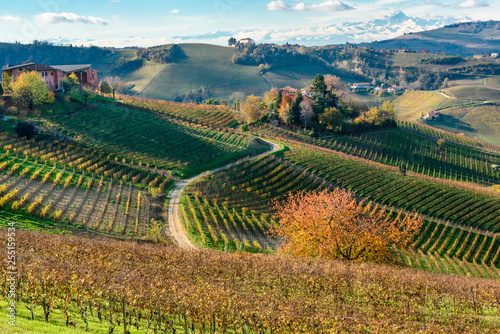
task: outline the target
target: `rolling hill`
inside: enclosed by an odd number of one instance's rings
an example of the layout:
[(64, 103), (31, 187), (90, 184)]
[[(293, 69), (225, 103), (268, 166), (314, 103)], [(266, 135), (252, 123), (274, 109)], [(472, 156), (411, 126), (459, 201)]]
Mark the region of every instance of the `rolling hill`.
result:
[[(462, 133), (469, 137), (481, 140), (495, 144), (500, 144), (500, 90), (493, 88), (482, 86), (458, 86), (436, 91), (413, 91), (407, 92), (395, 100), (396, 111), (399, 119), (409, 121), (417, 121), (447, 131), (455, 133)], [(421, 118), (431, 111), (439, 111), (442, 115), (441, 119), (434, 121), (426, 121)]]

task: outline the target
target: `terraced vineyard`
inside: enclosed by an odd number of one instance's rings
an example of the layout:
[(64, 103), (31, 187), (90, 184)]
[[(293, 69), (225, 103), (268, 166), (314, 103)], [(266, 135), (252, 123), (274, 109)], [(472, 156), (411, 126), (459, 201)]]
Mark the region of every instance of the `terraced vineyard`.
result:
[(455, 257), (452, 258), (445, 254), (443, 257), (433, 254), (429, 252), (425, 253), (420, 250), (416, 252), (412, 250), (406, 254), (402, 252), (400, 257), (405, 265), (418, 269), (440, 273), (446, 274), (467, 275), (465, 276), (496, 279), (500, 279), (500, 269), (497, 267), (491, 267), (483, 263), (478, 263), (475, 261), (469, 262)]
[(267, 234), (270, 228), (276, 224), (272, 215), (274, 211), (272, 201), (282, 200), (289, 192), (322, 189), (325, 185), (305, 173), (297, 172), (293, 167), (282, 162), (272, 156), (263, 158), (241, 164), (228, 170), (210, 176), (190, 186), (184, 199), (184, 205), (182, 213), (186, 228), (191, 234), (195, 235), (198, 241), (207, 246), (223, 249), (243, 249), (260, 252), (274, 248), (276, 241)]
[(421, 177), (404, 176), (397, 172), (397, 169), (389, 170), (383, 167), (360, 161), (356, 161), (348, 157), (299, 145), (293, 145), (291, 150), (285, 153), (285, 158), (296, 165), (326, 179), (331, 182), (345, 188), (350, 189), (357, 195), (384, 205), (395, 206), (452, 222), (467, 227), (472, 227), (482, 230), (496, 233), (500, 232), (500, 198), (496, 192), (487, 190), (481, 191), (465, 187), (458, 187), (447, 183)]
[[(91, 150), (85, 150), (73, 144), (57, 143), (44, 144), (3, 135), (0, 138), (0, 149), (3, 153), (0, 157), (0, 207), (21, 216), (25, 215), (67, 224), (71, 228), (79, 227), (112, 235), (143, 235), (147, 234), (151, 218), (160, 219), (162, 204), (159, 199), (152, 199), (147, 189), (157, 188), (161, 192), (166, 190), (171, 184), (170, 177), (124, 165), (102, 158)], [(13, 152), (24, 154), (22, 158), (17, 156)]]
[(52, 165), (56, 164), (89, 175), (100, 176), (110, 180), (113, 179), (125, 182), (131, 182), (137, 187), (146, 189), (149, 187), (160, 187), (163, 192), (166, 189), (171, 185), (170, 174), (162, 172), (159, 174), (157, 169), (153, 169), (148, 165), (138, 165), (145, 168), (135, 168), (127, 164), (126, 158), (119, 161), (117, 157), (113, 159), (88, 147), (67, 142), (51, 142), (49, 143), (37, 142), (33, 139), (29, 140), (22, 138), (18, 138), (4, 133), (0, 135), (0, 154), (4, 154), (7, 162), (9, 158), (20, 155), (27, 158), (32, 162), (46, 162)]
[(155, 111), (162, 114), (209, 126), (218, 127), (235, 127), (238, 123), (234, 115), (228, 107), (211, 105), (188, 104), (172, 102), (161, 100), (150, 99), (123, 95), (119, 95), (118, 97), (124, 104), (129, 105), (150, 111)]
[(412, 250), (406, 253), (400, 252), (400, 257), (403, 263), (413, 267), (432, 271), (446, 273), (467, 274), (474, 276), (488, 278), (500, 278), (498, 268), (500, 268), (500, 245), (499, 234), (485, 233), (481, 233), (472, 229), (465, 229), (447, 224), (432, 222), (426, 222), (426, 223), (420, 234), (414, 241), (411, 247), (417, 251)]
[(186, 175), (191, 175), (214, 167), (223, 165), (237, 159), (265, 151), (268, 145), (257, 142), (253, 137), (228, 130), (224, 131), (213, 130), (197, 125), (174, 121), (151, 112), (146, 112), (120, 105), (99, 101), (96, 106), (73, 112), (54, 115), (51, 119), (62, 133), (86, 143), (94, 149), (114, 157), (119, 161), (123, 160), (146, 163), (159, 168), (172, 169)]
[(445, 143), (440, 146), (436, 140), (428, 136), (416, 134), (416, 131), (411, 132), (396, 129), (363, 134), (355, 136), (334, 136), (327, 138), (314, 138), (301, 134), (277, 128), (266, 127), (258, 132), (270, 137), (277, 137), (294, 140), (340, 152), (373, 161), (390, 166), (400, 166), (404, 164), (408, 170), (440, 179), (452, 180), (475, 183), (489, 186), (500, 183), (500, 173), (492, 168), (492, 165), (500, 164), (500, 154), (486, 151), (477, 148), (449, 143)]
[[(223, 250), (243, 250), (251, 252), (267, 252), (275, 250), (276, 242), (267, 232), (276, 224), (273, 215), (272, 200), (280, 200), (290, 191), (313, 190), (331, 186), (331, 184), (275, 157), (267, 157), (251, 162), (245, 163), (226, 171), (207, 177), (202, 181), (190, 186), (184, 200), (184, 206), (181, 211), (186, 230), (191, 234), (198, 243), (208, 247)], [(427, 220), (421, 233), (414, 241), (409, 252), (398, 251), (401, 263), (420, 269), (445, 273), (466, 274), (473, 276), (488, 278), (497, 278), (500, 265), (500, 242), (497, 234), (480, 232), (472, 228), (465, 229), (458, 226)], [(347, 174), (352, 173), (352, 166), (343, 165)], [(332, 173), (340, 173), (336, 166), (332, 166)], [(374, 173), (367, 173), (367, 181), (372, 177)]]

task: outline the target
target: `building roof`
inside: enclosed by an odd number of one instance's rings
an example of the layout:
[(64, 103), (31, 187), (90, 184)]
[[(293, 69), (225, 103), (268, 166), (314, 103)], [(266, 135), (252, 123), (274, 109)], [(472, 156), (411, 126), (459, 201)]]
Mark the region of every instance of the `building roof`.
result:
[(64, 73), (69, 73), (80, 72), (85, 71), (91, 67), (91, 65), (89, 64), (80, 64), (76, 65), (52, 65), (51, 67)]
[(288, 86), (285, 87), (278, 90), (281, 91), (285, 91), (294, 93), (298, 91), (298, 90), (292, 87)]
[(8, 65), (3, 66), (2, 71), (18, 69), (19, 68), (24, 68), (30, 71), (49, 71), (56, 70), (60, 71), (64, 73), (69, 73), (85, 71), (91, 67), (91, 64), (68, 65), (54, 65), (50, 66), (45, 64), (38, 64), (31, 62), (26, 62), (19, 65), (12, 66)]
[(314, 92), (314, 90), (312, 86), (309, 86), (304, 88), (300, 91), (303, 92)]
[(53, 70), (53, 68), (47, 65), (43, 64), (38, 64), (31, 62), (26, 62), (20, 65), (16, 65), (12, 66), (8, 65), (3, 66), (2, 71), (18, 69), (21, 68), (25, 68), (30, 71), (48, 71)]

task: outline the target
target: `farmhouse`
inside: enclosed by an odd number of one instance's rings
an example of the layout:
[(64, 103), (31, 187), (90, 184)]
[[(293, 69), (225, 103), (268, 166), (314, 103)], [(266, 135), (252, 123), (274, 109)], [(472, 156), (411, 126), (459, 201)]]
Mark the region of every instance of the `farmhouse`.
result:
[(298, 91), (298, 90), (292, 87), (288, 86), (280, 89), (279, 88), (279, 93), (280, 91), (282, 95), (295, 95)]
[(364, 83), (356, 83), (352, 84), (350, 88), (355, 90), (358, 89), (367, 89), (371, 87), (372, 85), (370, 83), (366, 83), (366, 82)]
[(441, 117), (441, 113), (437, 111), (432, 111), (428, 113), (424, 117), (424, 119), (431, 120), (437, 120)]
[(2, 81), (4, 81), (5, 75), (8, 74), (13, 82), (23, 73), (33, 71), (37, 72), (47, 85), (50, 90), (54, 91), (61, 88), (61, 81), (64, 76), (74, 73), (78, 78), (80, 85), (90, 85), (93, 89), (98, 89), (98, 72), (91, 69), (91, 65), (87, 64), (73, 65), (51, 65), (39, 64), (32, 62), (24, 62), (19, 65), (5, 65), (2, 69)]
[(313, 90), (312, 86), (309, 86), (302, 89), (301, 90), (301, 94), (310, 98), (311, 98), (317, 93)]
[(240, 40), (239, 39), (239, 43), (245, 45), (254, 45), (255, 43), (253, 39), (249, 38), (244, 38)]

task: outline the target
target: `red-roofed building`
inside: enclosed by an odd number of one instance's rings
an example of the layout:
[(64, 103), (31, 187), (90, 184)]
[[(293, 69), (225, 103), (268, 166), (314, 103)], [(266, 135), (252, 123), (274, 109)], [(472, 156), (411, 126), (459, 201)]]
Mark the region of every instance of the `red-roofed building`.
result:
[(61, 81), (64, 76), (74, 73), (77, 77), (81, 86), (88, 85), (97, 90), (98, 88), (98, 72), (91, 69), (91, 65), (87, 64), (79, 65), (52, 65), (38, 64), (31, 62), (23, 62), (22, 64), (13, 66), (7, 65), (2, 68), (2, 82), (6, 74), (8, 74), (13, 82), (23, 73), (33, 71), (37, 72), (47, 85), (49, 90), (54, 91), (61, 88)]

